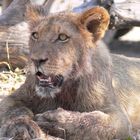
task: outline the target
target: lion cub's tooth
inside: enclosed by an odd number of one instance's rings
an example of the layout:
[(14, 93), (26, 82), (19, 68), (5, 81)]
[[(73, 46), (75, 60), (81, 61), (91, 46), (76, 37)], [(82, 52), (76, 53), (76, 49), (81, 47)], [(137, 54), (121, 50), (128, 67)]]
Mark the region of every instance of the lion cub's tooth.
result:
[(51, 77), (50, 76), (46, 79), (48, 81), (46, 82), (51, 82)]

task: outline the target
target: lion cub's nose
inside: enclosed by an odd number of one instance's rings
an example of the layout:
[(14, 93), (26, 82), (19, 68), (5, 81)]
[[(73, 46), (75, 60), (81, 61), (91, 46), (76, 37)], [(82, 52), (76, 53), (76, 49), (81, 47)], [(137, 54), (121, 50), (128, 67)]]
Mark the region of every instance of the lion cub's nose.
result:
[(47, 59), (49, 58), (41, 59), (32, 59), (31, 57), (31, 59), (38, 68), (39, 66), (49, 60)]

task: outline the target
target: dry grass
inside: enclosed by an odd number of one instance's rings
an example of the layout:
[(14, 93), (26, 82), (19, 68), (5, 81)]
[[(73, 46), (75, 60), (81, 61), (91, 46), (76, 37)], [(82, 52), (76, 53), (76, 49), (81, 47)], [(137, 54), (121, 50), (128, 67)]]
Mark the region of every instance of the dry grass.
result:
[(7, 58), (7, 62), (3, 61), (5, 62), (0, 62), (1, 69), (4, 64), (9, 70), (3, 71), (4, 70), (0, 69), (0, 100), (5, 96), (10, 94), (16, 90), (16, 89), (20, 87), (20, 86), (25, 80), (25, 74), (23, 69), (21, 69), (17, 68), (13, 70), (10, 62), (10, 58), (9, 47), (8, 45), (9, 39), (11, 35), (11, 33), (8, 37), (7, 42), (6, 40), (6, 44), (5, 48), (6, 46)]
[(19, 87), (25, 80), (25, 74), (23, 69), (16, 68), (14, 71), (8, 70), (10, 71), (1, 71), (0, 74), (0, 95), (1, 97), (4, 96), (8, 95), (14, 91), (18, 88), (19, 88)]

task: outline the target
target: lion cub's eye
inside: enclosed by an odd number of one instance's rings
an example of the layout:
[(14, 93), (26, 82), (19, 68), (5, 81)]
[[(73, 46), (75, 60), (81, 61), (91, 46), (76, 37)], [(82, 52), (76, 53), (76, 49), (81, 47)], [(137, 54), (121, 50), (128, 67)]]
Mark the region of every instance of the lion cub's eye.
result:
[(33, 40), (37, 40), (39, 37), (38, 33), (36, 32), (32, 32), (31, 36)]
[(68, 41), (69, 37), (65, 34), (61, 33), (63, 34), (59, 34), (58, 39), (60, 41), (64, 42)]

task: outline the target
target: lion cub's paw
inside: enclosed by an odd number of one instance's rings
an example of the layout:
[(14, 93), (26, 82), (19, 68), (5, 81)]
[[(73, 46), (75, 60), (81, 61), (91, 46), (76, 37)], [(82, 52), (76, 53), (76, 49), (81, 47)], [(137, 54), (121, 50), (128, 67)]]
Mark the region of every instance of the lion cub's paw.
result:
[(4, 123), (0, 129), (0, 137), (6, 137), (11, 138), (15, 140), (29, 140), (38, 138), (42, 140), (46, 140), (46, 138), (45, 134), (44, 134), (36, 123), (28, 117), (26, 116), (21, 116), (19, 117), (13, 118), (10, 120), (8, 120), (5, 124)]

